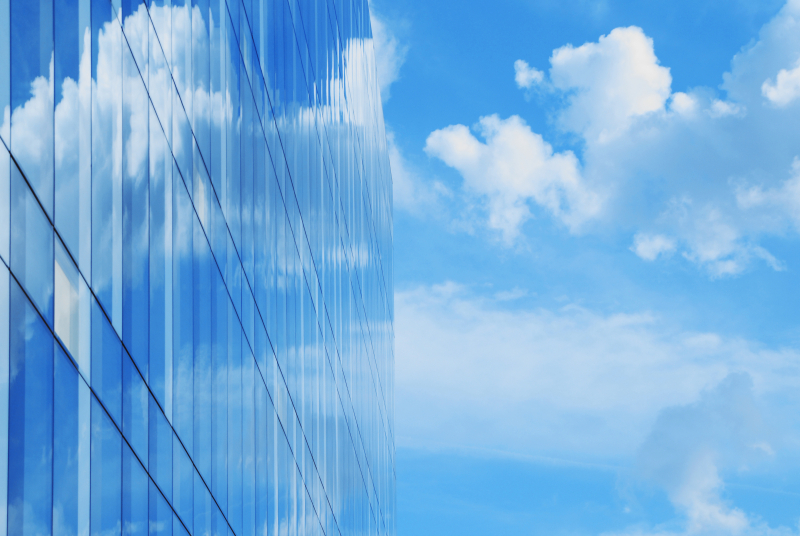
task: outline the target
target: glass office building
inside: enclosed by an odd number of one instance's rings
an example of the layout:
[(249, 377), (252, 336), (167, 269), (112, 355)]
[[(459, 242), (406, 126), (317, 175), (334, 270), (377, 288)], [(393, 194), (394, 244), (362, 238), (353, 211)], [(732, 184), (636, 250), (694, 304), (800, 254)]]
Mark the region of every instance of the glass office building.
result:
[(392, 191), (367, 0), (0, 0), (0, 345), (0, 536), (83, 535), (394, 535), (395, 529), (393, 366)]

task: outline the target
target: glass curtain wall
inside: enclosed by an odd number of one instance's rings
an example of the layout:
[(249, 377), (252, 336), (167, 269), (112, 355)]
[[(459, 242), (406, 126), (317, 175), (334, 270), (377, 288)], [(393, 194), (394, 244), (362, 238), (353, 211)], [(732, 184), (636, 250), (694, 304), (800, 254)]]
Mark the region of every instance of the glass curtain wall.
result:
[(392, 189), (367, 0), (0, 0), (0, 419), (0, 536), (86, 535), (395, 535)]

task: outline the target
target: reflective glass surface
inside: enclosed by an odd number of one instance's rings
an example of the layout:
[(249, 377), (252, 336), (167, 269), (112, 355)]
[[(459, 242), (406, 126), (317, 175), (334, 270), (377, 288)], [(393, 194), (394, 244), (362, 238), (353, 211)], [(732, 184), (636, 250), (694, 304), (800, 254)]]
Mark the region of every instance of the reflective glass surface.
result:
[(220, 536), (395, 534), (393, 370), (392, 188), (367, 0), (0, 0), (0, 536), (152, 534)]

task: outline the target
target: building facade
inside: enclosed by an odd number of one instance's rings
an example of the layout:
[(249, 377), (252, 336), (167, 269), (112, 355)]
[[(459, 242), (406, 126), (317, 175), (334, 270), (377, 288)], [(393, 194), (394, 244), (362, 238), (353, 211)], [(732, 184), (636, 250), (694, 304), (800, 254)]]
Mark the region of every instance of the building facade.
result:
[(0, 0), (0, 305), (0, 536), (76, 535), (393, 535), (395, 531), (393, 381), (392, 189), (367, 0)]

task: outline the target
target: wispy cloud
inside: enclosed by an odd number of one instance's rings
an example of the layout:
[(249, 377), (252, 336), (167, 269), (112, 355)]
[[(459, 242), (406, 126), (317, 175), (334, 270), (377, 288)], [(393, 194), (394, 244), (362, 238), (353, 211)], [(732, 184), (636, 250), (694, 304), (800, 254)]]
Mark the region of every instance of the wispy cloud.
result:
[[(448, 444), (585, 460), (619, 460), (633, 455), (662, 408), (692, 404), (731, 373), (742, 371), (752, 376), (756, 396), (788, 395), (800, 386), (800, 357), (795, 350), (764, 348), (754, 342), (687, 330), (647, 311), (608, 314), (569, 304), (559, 309), (507, 307), (499, 299), (480, 297), (461, 285), (450, 283), (398, 292), (396, 296), (397, 418), (400, 444), (412, 445)], [(798, 401), (787, 396), (789, 406)]]

